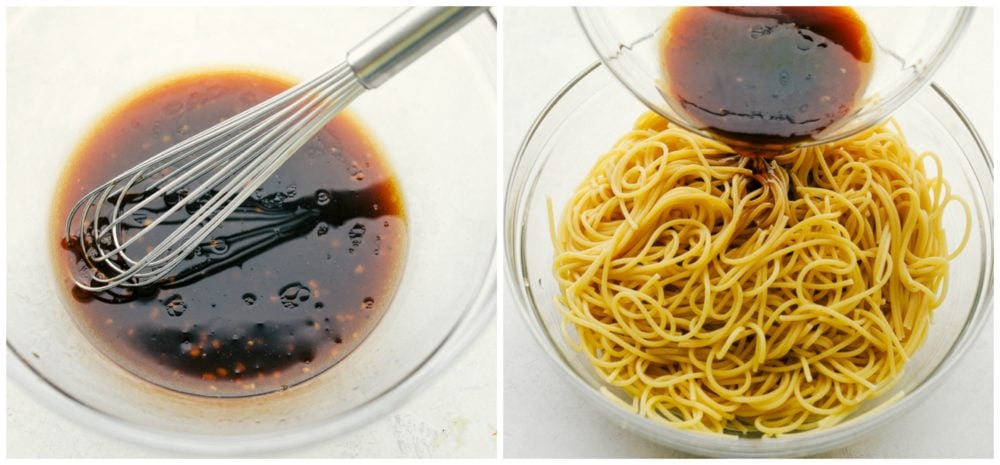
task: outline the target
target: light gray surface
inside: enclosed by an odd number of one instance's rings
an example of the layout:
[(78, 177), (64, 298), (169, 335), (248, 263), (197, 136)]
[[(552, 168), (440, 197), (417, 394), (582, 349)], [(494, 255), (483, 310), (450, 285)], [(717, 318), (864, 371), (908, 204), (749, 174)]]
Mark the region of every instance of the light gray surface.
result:
[[(627, 433), (584, 402), (556, 371), (528, 330), (508, 291), (504, 299), (504, 457), (688, 457), (683, 454)], [(918, 409), (905, 413), (889, 427), (854, 445), (825, 453), (822, 457), (993, 457), (993, 321), (992, 317), (963, 360), (954, 369), (951, 376)], [(551, 97), (596, 57), (568, 8), (506, 8), (504, 12), (504, 127), (505, 175), (527, 129)], [(992, 10), (980, 10), (955, 53), (944, 65), (935, 79), (969, 115), (989, 147), (993, 147)]]

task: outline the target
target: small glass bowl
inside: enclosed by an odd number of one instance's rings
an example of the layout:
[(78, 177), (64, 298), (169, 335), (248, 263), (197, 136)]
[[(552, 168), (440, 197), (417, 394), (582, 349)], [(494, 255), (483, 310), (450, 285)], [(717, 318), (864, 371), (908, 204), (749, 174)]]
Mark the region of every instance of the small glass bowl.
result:
[(7, 332), (7, 374), (41, 404), (101, 434), (176, 452), (218, 455), (249, 454), (314, 444), (385, 417), (452, 364), (496, 314), (495, 22), (483, 14), (384, 85), (359, 97), (349, 108), (380, 143), (399, 181), (407, 212), (409, 247), (399, 286), (389, 309), (370, 335), (349, 356), (325, 372), (285, 391), (244, 398), (211, 398), (180, 394), (141, 380), (100, 353), (65, 312), (50, 256), (50, 211), (57, 178), (68, 156), (102, 115), (123, 98), (163, 77), (201, 68), (247, 68), (305, 79), (340, 63), (349, 47), (401, 12), (401, 8), (41, 8), (8, 12), (8, 179), (8, 199), (19, 211), (7, 225), (8, 265)]
[[(867, 26), (875, 46), (874, 67), (867, 89), (854, 110), (810, 139), (792, 143), (788, 147), (816, 145), (844, 138), (869, 128), (884, 120), (925, 85), (947, 56), (966, 28), (974, 12), (972, 7), (898, 8), (887, 7), (857, 7), (856, 10)], [(656, 84), (662, 79), (657, 38), (677, 7), (654, 7), (634, 8), (612, 7), (577, 7), (575, 11), (580, 24), (601, 60), (632, 93), (650, 108), (676, 124), (707, 137), (717, 138), (703, 125), (667, 103)], [(727, 141), (739, 145), (740, 141)]]
[[(600, 391), (607, 386), (585, 355), (574, 351), (565, 341), (560, 325), (562, 318), (554, 298), (561, 292), (552, 274), (553, 246), (550, 238), (546, 203), (549, 198), (557, 215), (598, 158), (631, 128), (636, 117), (648, 110), (627, 91), (606, 67), (598, 63), (585, 70), (554, 97), (534, 122), (516, 156), (507, 187), (504, 232), (508, 282), (521, 313), (534, 336), (567, 382), (615, 423), (666, 446), (693, 454), (715, 456), (774, 457), (811, 455), (846, 445), (917, 405), (941, 381), (969, 347), (992, 311), (993, 285), (993, 185), (991, 156), (970, 123), (943, 91), (933, 86), (919, 93), (894, 114), (912, 148), (935, 151), (942, 159), (944, 175), (950, 182), (954, 193), (968, 200), (972, 213), (972, 233), (966, 249), (951, 264), (946, 301), (937, 309), (926, 340), (909, 361), (898, 384), (884, 395), (864, 403), (840, 424), (824, 430), (793, 433), (776, 438), (747, 438), (690, 431), (665, 426), (622, 408)], [(964, 223), (964, 213), (957, 208), (946, 210), (944, 223), (950, 232)], [(961, 235), (956, 231), (948, 235), (949, 247), (954, 247)]]

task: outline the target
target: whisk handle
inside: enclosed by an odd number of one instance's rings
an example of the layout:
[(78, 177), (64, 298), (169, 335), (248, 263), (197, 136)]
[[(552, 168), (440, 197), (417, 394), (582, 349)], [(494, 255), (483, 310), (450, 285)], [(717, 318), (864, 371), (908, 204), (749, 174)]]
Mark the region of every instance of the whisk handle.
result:
[(408, 9), (350, 50), (347, 56), (347, 62), (354, 72), (360, 83), (370, 90), (377, 87), (484, 11), (487, 7), (416, 7)]

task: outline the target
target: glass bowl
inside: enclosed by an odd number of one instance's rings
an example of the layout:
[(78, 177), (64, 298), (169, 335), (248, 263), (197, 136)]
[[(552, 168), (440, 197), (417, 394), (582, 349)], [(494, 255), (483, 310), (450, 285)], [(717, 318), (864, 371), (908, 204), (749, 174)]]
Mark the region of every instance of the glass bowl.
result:
[[(985, 146), (967, 119), (945, 94), (932, 85), (894, 113), (910, 144), (919, 150), (933, 150), (941, 156), (944, 174), (956, 194), (966, 198), (972, 209), (972, 233), (967, 247), (952, 264), (946, 299), (936, 311), (925, 343), (905, 366), (905, 372), (893, 390), (864, 404), (840, 424), (824, 430), (795, 433), (775, 438), (750, 438), (695, 432), (668, 427), (626, 410), (601, 393), (606, 384), (585, 356), (569, 347), (560, 329), (561, 318), (555, 299), (560, 291), (551, 271), (554, 251), (550, 238), (546, 202), (551, 199), (553, 212), (559, 213), (599, 156), (606, 152), (646, 108), (625, 89), (605, 66), (594, 64), (564, 87), (539, 115), (524, 140), (515, 159), (507, 187), (504, 234), (509, 284), (521, 313), (534, 336), (567, 382), (615, 423), (666, 446), (698, 455), (769, 457), (809, 455), (839, 447), (857, 439), (905, 411), (914, 408), (943, 379), (979, 333), (992, 310), (993, 274), (992, 221), (992, 163)], [(946, 210), (944, 225), (964, 224), (964, 212), (957, 208)], [(955, 232), (947, 237), (952, 248), (961, 237)]]
[[(852, 111), (810, 139), (789, 144), (789, 146), (806, 146), (824, 143), (844, 138), (871, 127), (885, 119), (925, 85), (947, 56), (966, 28), (974, 12), (972, 7), (903, 8), (881, 7), (859, 7), (855, 9), (866, 24), (874, 44), (874, 68), (866, 91)], [(578, 20), (594, 49), (605, 64), (632, 93), (649, 107), (669, 120), (694, 132), (713, 138), (707, 128), (672, 106), (664, 99), (657, 85), (661, 78), (657, 40), (663, 29), (664, 24), (677, 8), (575, 7)], [(740, 141), (727, 141), (736, 145)]]
[(122, 8), (50, 9), (10, 10), (8, 17), (8, 201), (18, 217), (8, 222), (7, 374), (42, 404), (96, 432), (167, 450), (203, 454), (255, 453), (311, 444), (356, 429), (388, 414), (454, 361), (495, 315), (496, 177), (495, 22), (484, 14), (379, 89), (363, 94), (350, 108), (379, 142), (398, 176), (407, 211), (410, 246), (399, 286), (389, 310), (365, 341), (343, 361), (313, 379), (285, 391), (254, 397), (225, 399), (191, 396), (161, 388), (135, 377), (98, 352), (72, 321), (59, 297), (47, 240), (55, 182), (64, 162), (98, 118), (126, 96), (165, 76), (200, 68), (250, 68), (304, 79), (340, 63), (349, 47), (400, 12), (399, 8), (352, 9), (288, 8)]

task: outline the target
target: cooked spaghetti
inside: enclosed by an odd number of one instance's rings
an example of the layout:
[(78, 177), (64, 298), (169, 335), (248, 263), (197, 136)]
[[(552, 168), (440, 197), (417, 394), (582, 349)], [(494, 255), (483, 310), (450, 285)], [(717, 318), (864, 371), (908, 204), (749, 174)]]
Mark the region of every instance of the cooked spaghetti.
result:
[[(863, 402), (888, 390), (927, 335), (933, 310), (942, 302), (947, 284), (948, 262), (961, 251), (969, 237), (971, 213), (967, 204), (951, 192), (936, 154), (913, 152), (893, 121), (836, 143), (797, 150), (770, 158), (742, 157), (720, 143), (694, 135), (648, 113), (599, 161), (573, 195), (556, 225), (549, 210), (555, 248), (554, 273), (560, 285), (565, 337), (575, 349), (585, 353), (608, 384), (627, 393), (637, 414), (678, 427), (707, 431), (775, 435), (833, 425)], [(961, 242), (949, 253), (941, 216), (951, 201), (965, 210), (966, 222)]]

